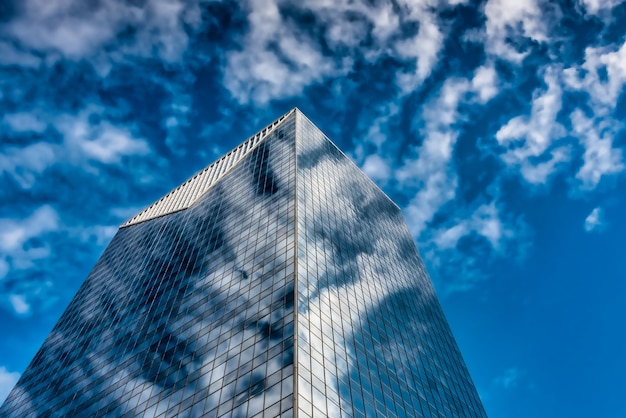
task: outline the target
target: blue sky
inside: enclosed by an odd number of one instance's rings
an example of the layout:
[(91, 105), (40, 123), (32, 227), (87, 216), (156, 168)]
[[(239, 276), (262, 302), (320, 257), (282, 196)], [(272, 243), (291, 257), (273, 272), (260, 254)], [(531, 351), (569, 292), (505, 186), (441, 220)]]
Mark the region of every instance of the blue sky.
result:
[(292, 107), (297, 106), (387, 192), (402, 207), (439, 294), (443, 306), (490, 417), (626, 417), (626, 383), (625, 270), (621, 261), (626, 250), (625, 191), (626, 41), (626, 5), (614, 0), (541, 1), (537, 0), (436, 1), (301, 1), (103, 0), (5, 0), (0, 3), (0, 392), (2, 400), (29, 362), (115, 232), (118, 225)]

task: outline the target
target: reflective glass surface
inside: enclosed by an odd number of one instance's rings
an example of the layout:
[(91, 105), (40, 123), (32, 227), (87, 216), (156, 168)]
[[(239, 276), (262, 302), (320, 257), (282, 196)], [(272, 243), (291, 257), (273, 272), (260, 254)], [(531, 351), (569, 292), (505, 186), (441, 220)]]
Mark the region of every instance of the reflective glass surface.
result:
[(298, 253), (297, 276), (297, 406), (299, 417), (481, 417), (485, 414), (415, 246), (398, 207), (309, 121), (301, 114), (297, 114), (297, 196), (298, 200), (297, 245)]
[(189, 208), (120, 229), (2, 407), (0, 417), (126, 416), (131, 417), (484, 417), (485, 413), (399, 209), (299, 111), (291, 112), (270, 134)]
[(189, 209), (120, 229), (0, 410), (0, 416), (18, 417), (55, 416), (222, 417), (291, 416), (293, 408), (293, 371), (295, 227), (295, 141), (294, 114)]

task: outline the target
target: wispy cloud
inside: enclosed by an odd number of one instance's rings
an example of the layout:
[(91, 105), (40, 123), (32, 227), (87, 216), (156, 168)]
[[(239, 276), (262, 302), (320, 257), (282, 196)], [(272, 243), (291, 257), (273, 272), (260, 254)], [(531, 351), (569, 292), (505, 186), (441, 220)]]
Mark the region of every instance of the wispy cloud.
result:
[(538, 0), (517, 1), (513, 0), (489, 0), (485, 6), (485, 13), (486, 21), (485, 25), (484, 42), (486, 52), (496, 57), (516, 63), (520, 63), (530, 52), (525, 45), (527, 40), (538, 42), (547, 41), (547, 20)]
[(576, 174), (576, 178), (581, 181), (583, 189), (592, 189), (596, 187), (600, 181), (602, 177), (622, 172), (625, 167), (623, 163), (622, 150), (618, 148), (613, 148), (613, 135), (617, 130), (610, 121), (597, 121), (586, 117), (581, 111), (577, 110), (570, 115), (574, 132), (580, 139), (580, 141), (584, 147), (583, 160), (583, 164)]
[[(55, 126), (63, 136), (65, 151), (69, 153), (68, 157), (77, 162), (85, 160), (108, 164), (119, 164), (124, 156), (137, 155), (145, 155), (151, 150), (144, 139), (138, 139), (125, 127), (119, 127), (105, 119), (99, 120), (102, 110), (96, 108), (84, 110), (77, 115), (63, 115), (55, 118)], [(96, 120), (95, 124), (90, 120)]]
[(395, 175), (398, 181), (404, 184), (417, 186), (419, 190), (405, 210), (406, 215), (413, 234), (418, 237), (441, 206), (455, 197), (457, 182), (457, 176), (451, 164), (452, 153), (459, 133), (458, 129), (453, 126), (457, 123), (458, 115), (457, 107), (467, 90), (467, 80), (459, 79), (450, 79), (445, 82), (438, 95), (432, 102), (426, 105), (422, 118), (423, 122), (420, 132), (424, 137), (423, 143), (415, 152), (417, 159), (407, 159)]
[[(502, 160), (514, 170), (518, 171), (527, 182), (533, 185), (546, 184), (550, 176), (560, 171), (570, 171), (573, 164), (576, 171), (575, 177), (579, 182), (579, 187), (582, 191), (595, 189), (603, 177), (624, 172), (622, 150), (614, 146), (613, 136), (624, 127), (612, 115), (615, 104), (626, 80), (626, 71), (619, 66), (620, 56), (626, 49), (622, 46), (618, 52), (602, 54), (602, 59), (587, 49), (586, 60), (582, 67), (563, 68), (556, 66), (546, 66), (541, 71), (545, 86), (535, 90), (529, 115), (522, 115), (512, 118), (497, 131), (495, 138), (505, 150), (501, 155)], [(572, 91), (583, 92), (590, 94), (591, 100), (581, 107), (572, 109), (569, 115), (569, 127), (564, 126), (568, 122), (562, 118), (564, 93)], [(607, 81), (601, 81), (599, 74), (600, 60), (606, 63)], [(575, 156), (581, 151), (583, 164), (577, 168)], [(584, 77), (577, 77), (580, 72), (586, 73)]]
[(420, 85), (431, 73), (439, 60), (439, 54), (443, 45), (444, 36), (438, 24), (436, 16), (430, 12), (426, 2), (417, 2), (406, 6), (409, 11), (409, 15), (419, 22), (420, 28), (416, 35), (400, 41), (395, 44), (394, 48), (399, 57), (406, 59), (410, 59), (414, 61), (415, 68), (414, 72), (401, 72), (397, 74), (397, 83), (402, 93), (410, 93)]
[(626, 83), (626, 42), (620, 46), (613, 45), (598, 47), (590, 47), (585, 50), (585, 62), (581, 65), (568, 68), (563, 71), (565, 84), (569, 90), (586, 92), (590, 98), (587, 104), (592, 112), (576, 109), (570, 116), (572, 127), (572, 134), (578, 138), (584, 150), (583, 155), (583, 164), (576, 174), (576, 178), (580, 181), (582, 190), (590, 190), (595, 188), (603, 177), (623, 172), (625, 167), (623, 163), (622, 150), (614, 146), (613, 136), (624, 128), (624, 124), (613, 116), (615, 107)]
[(7, 218), (0, 218), (0, 273), (3, 273), (0, 277), (0, 299), (5, 299), (17, 315), (26, 315), (31, 314), (30, 295), (42, 293), (42, 288), (32, 283), (22, 282), (6, 287), (6, 278), (15, 276), (18, 271), (23, 271), (34, 268), (36, 263), (50, 256), (52, 250), (46, 241), (46, 235), (59, 231), (60, 225), (58, 213), (51, 207), (47, 205), (38, 208), (31, 214), (22, 220)]
[(438, 229), (434, 234), (433, 240), (438, 248), (445, 249), (456, 247), (459, 239), (472, 233), (476, 233), (486, 238), (491, 245), (496, 250), (500, 250), (502, 239), (507, 235), (512, 235), (512, 231), (506, 229), (501, 220), (495, 202), (492, 203), (481, 206), (473, 212), (471, 216), (460, 220), (451, 227)]
[(423, 112), (416, 121), (420, 133), (424, 138), (421, 146), (414, 150), (418, 158), (407, 158), (396, 173), (396, 179), (407, 187), (416, 186), (419, 190), (405, 210), (413, 234), (418, 237), (442, 205), (456, 197), (457, 175), (452, 159), (455, 146), (460, 132), (463, 119), (458, 110), (460, 104), (473, 101), (486, 102), (497, 94), (497, 78), (490, 67), (479, 67), (471, 79), (453, 78), (447, 79), (434, 99), (425, 104)]
[[(541, 184), (546, 182), (549, 176), (555, 172), (558, 165), (569, 160), (569, 152), (567, 146), (553, 146), (556, 140), (565, 136), (566, 130), (556, 119), (562, 105), (562, 92), (557, 68), (548, 67), (543, 70), (543, 78), (546, 88), (536, 90), (533, 96), (530, 115), (517, 116), (511, 119), (498, 130), (495, 136), (498, 143), (506, 149), (501, 158), (507, 165), (519, 170), (525, 180), (532, 184)], [(539, 162), (532, 162), (538, 157), (544, 157)]]
[(319, 82), (325, 77), (337, 74), (350, 65), (350, 61), (336, 63), (334, 58), (324, 56), (318, 44), (312, 39), (294, 22), (285, 19), (280, 12), (278, 4), (272, 1), (253, 1), (246, 4), (250, 29), (243, 41), (243, 49), (227, 53), (227, 65), (225, 71), (225, 84), (236, 100), (242, 103), (254, 102), (262, 104), (274, 99), (301, 93), (304, 87), (312, 83)]
[(25, 189), (30, 189), (47, 169), (58, 164), (72, 164), (79, 167), (95, 170), (94, 164), (120, 164), (124, 157), (149, 154), (151, 149), (143, 138), (135, 138), (129, 127), (121, 127), (103, 118), (105, 109), (90, 106), (76, 114), (47, 115), (43, 117), (24, 112), (4, 115), (3, 121), (9, 129), (8, 134), (19, 134), (31, 132), (40, 133), (49, 126), (61, 135), (61, 142), (37, 142), (22, 146), (9, 144), (0, 147), (3, 152), (0, 156), (0, 173), (6, 173)]
[(607, 20), (610, 20), (610, 13), (607, 13), (614, 7), (620, 4), (622, 2), (619, 0), (579, 0), (578, 2), (582, 7), (587, 14), (594, 15), (601, 15), (608, 14)]
[(26, 315), (30, 313), (31, 309), (30, 304), (26, 302), (26, 297), (21, 294), (10, 294), (9, 299), (10, 303), (14, 310), (18, 315)]
[(500, 90), (498, 75), (492, 63), (485, 64), (477, 69), (471, 81), (471, 89), (477, 94), (479, 103), (483, 104), (486, 103), (497, 95)]
[(35, 210), (34, 212), (20, 221), (10, 218), (0, 218), (0, 248), (4, 255), (11, 257), (15, 266), (19, 268), (25, 268), (31, 266), (32, 260), (47, 255), (47, 250), (35, 248), (29, 248), (25, 245), (30, 239), (38, 237), (46, 233), (59, 229), (59, 217), (56, 211), (50, 206), (44, 205)]
[(598, 231), (602, 229), (604, 225), (602, 218), (602, 209), (599, 207), (595, 207), (591, 212), (585, 219), (584, 224), (584, 228), (586, 232)]
[(594, 47), (586, 47), (584, 57), (584, 62), (580, 65), (571, 66), (563, 71), (565, 84), (571, 89), (584, 91), (589, 94), (595, 112), (598, 116), (602, 116), (610, 112), (615, 105), (626, 81), (626, 46), (626, 42), (620, 45), (612, 44)]
[(437, 66), (445, 39), (445, 25), (441, 24), (436, 11), (452, 8), (464, 1), (400, 1), (395, 5), (391, 3), (369, 3), (344, 0), (333, 2), (308, 0), (303, 2), (252, 1), (244, 3), (249, 27), (248, 32), (240, 39), (241, 49), (227, 52), (224, 73), (225, 86), (239, 103), (265, 104), (271, 100), (294, 96), (303, 92), (305, 87), (315, 86), (330, 78), (346, 75), (353, 71), (357, 63), (371, 64), (382, 58), (392, 58), (400, 69), (395, 74), (395, 87), (401, 95), (410, 94), (430, 76)]
[(389, 177), (391, 173), (391, 169), (388, 163), (379, 156), (375, 154), (372, 154), (367, 157), (363, 163), (362, 170), (371, 178), (377, 181), (384, 183)]
[[(187, 49), (189, 38), (185, 28), (196, 29), (201, 22), (199, 1), (177, 1), (149, 0), (140, 4), (116, 0), (101, 2), (86, 2), (72, 1), (50, 2), (39, 0), (24, 0), (17, 9), (17, 16), (4, 25), (4, 33), (12, 38), (28, 50), (75, 60), (87, 59), (92, 61), (103, 74), (107, 74), (112, 62), (123, 60), (129, 57), (157, 57), (168, 63), (179, 61)], [(13, 60), (32, 65), (36, 64), (27, 51), (13, 53)]]
[[(485, 253), (500, 254), (510, 253), (508, 242), (523, 238), (525, 233), (520, 232), (521, 225), (515, 220), (504, 222), (495, 200), (488, 202), (475, 201), (468, 205), (458, 199), (459, 175), (454, 156), (459, 137), (468, 121), (463, 109), (469, 105), (480, 106), (486, 104), (500, 93), (500, 81), (492, 63), (488, 62), (476, 69), (469, 78), (455, 77), (448, 78), (424, 105), (422, 111), (416, 115), (413, 123), (422, 140), (419, 146), (412, 149), (412, 153), (405, 157), (400, 166), (394, 166), (376, 155), (365, 158), (363, 167), (387, 175), (386, 167), (392, 167), (392, 178), (404, 187), (404, 195), (414, 192), (404, 210), (410, 229), (419, 242), (423, 253), (435, 279), (442, 285), (442, 290), (447, 293), (472, 289), (483, 277), (481, 271), (485, 264), (484, 260), (489, 259)], [(475, 247), (471, 254), (457, 248), (463, 241), (478, 237), (486, 241), (487, 247)], [(386, 143), (376, 144), (376, 139), (384, 128), (375, 123), (374, 136), (370, 130), (368, 137), (380, 152), (386, 152)], [(457, 273), (451, 280), (447, 266), (453, 265)], [(389, 123), (388, 119), (396, 115), (392, 112), (377, 122)], [(449, 212), (454, 207), (454, 216)], [(438, 221), (433, 225), (435, 217)]]
[[(73, 225), (67, 226), (56, 209), (49, 205), (44, 205), (35, 209), (30, 213), (24, 213), (22, 218), (0, 218), (0, 305), (18, 316), (29, 316), (36, 312), (44, 310), (58, 299), (59, 295), (65, 293), (66, 280), (71, 279), (76, 272), (72, 270), (77, 261), (86, 256), (93, 258), (88, 252), (99, 250), (108, 243), (117, 230), (117, 224), (109, 225), (103, 224), (101, 219), (92, 221), (88, 226), (80, 225), (78, 215), (71, 214)], [(59, 242), (65, 248), (72, 248), (76, 254), (69, 253), (59, 258)], [(51, 273), (64, 270), (62, 277)]]
[(381, 186), (385, 186), (393, 176), (396, 168), (394, 162), (395, 157), (397, 150), (393, 147), (401, 141), (389, 141), (389, 138), (394, 136), (390, 128), (392, 124), (396, 122), (400, 112), (400, 108), (393, 102), (379, 105), (374, 111), (375, 116), (370, 120), (363, 121), (362, 125), (358, 128), (365, 131), (364, 136), (355, 139), (355, 147), (352, 152), (352, 158), (360, 163), (361, 169)]
[(491, 262), (504, 256), (511, 260), (521, 261), (525, 258), (530, 241), (531, 232), (522, 217), (506, 210), (495, 201), (474, 208), (458, 205), (453, 215), (448, 217), (442, 222), (428, 230), (421, 238), (422, 252), (430, 268), (431, 274), (443, 295), (470, 290), (490, 277), (488, 273)]

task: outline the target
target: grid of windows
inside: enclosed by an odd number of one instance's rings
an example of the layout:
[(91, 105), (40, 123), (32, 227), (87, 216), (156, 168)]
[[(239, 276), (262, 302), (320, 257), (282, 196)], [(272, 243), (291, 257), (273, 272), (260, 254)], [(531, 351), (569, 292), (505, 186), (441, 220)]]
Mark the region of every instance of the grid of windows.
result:
[[(252, 148), (244, 144), (230, 153), (234, 161), (211, 188), (186, 209), (150, 219), (136, 217), (120, 229), (2, 407), (0, 416), (257, 417), (481, 417), (486, 416), (400, 211), (345, 155), (296, 109), (258, 134)], [(194, 193), (175, 201), (188, 202), (199, 197), (199, 188), (187, 186)]]
[(54, 329), (0, 410), (0, 416), (71, 416), (218, 417), (291, 416), (293, 409), (293, 368), (295, 237), (295, 119), (292, 114), (203, 197), (189, 209), (120, 229)]
[(297, 114), (297, 186), (298, 208), (297, 325), (298, 413), (299, 417), (481, 417), (485, 414), (399, 209), (302, 114)]

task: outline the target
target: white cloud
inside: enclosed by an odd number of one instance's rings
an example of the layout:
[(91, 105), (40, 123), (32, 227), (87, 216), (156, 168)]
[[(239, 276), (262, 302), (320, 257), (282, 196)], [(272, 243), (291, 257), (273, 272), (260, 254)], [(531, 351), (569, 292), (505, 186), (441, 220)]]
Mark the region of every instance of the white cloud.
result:
[(99, 47), (114, 37), (116, 19), (104, 10), (87, 11), (83, 17), (71, 9), (78, 9), (76, 2), (68, 1), (45, 2), (40, 0), (28, 0), (23, 2), (24, 15), (7, 25), (7, 32), (11, 34), (23, 44), (37, 50), (56, 50), (71, 58), (81, 58), (91, 53), (95, 47)]
[(594, 47), (590, 47), (585, 50), (585, 60), (582, 65), (568, 68), (563, 71), (563, 77), (565, 85), (569, 90), (587, 92), (590, 99), (586, 104), (592, 109), (592, 114), (586, 114), (578, 109), (571, 113), (570, 118), (572, 125), (572, 135), (577, 137), (584, 150), (582, 167), (577, 171), (576, 178), (580, 181), (582, 190), (593, 190), (605, 176), (619, 173), (625, 170), (623, 162), (622, 150), (613, 147), (613, 136), (623, 128), (623, 122), (614, 119), (612, 115), (626, 84), (626, 42), (625, 44)]
[(420, 189), (404, 210), (413, 236), (418, 237), (441, 206), (455, 197), (457, 182), (457, 176), (451, 164), (452, 153), (459, 133), (452, 126), (459, 118), (457, 107), (469, 88), (467, 79), (447, 79), (440, 91), (438, 97), (431, 102), (425, 104), (422, 116), (424, 125), (419, 131), (424, 137), (422, 145), (416, 150), (417, 158), (406, 160), (401, 168), (395, 173), (398, 181), (408, 186), (416, 186)]
[(420, 28), (417, 34), (412, 38), (400, 41), (394, 45), (394, 49), (398, 56), (405, 59), (409, 58), (415, 61), (416, 69), (414, 73), (401, 73), (397, 74), (397, 82), (402, 93), (410, 93), (429, 76), (436, 65), (438, 61), (438, 56), (443, 44), (443, 35), (436, 22), (436, 17), (425, 8), (417, 13), (421, 16), (418, 20), (420, 24)]
[(308, 85), (321, 81), (324, 77), (339, 73), (344, 65), (337, 66), (334, 59), (323, 55), (317, 43), (299, 30), (298, 26), (283, 19), (275, 2), (271, 1), (252, 1), (247, 4), (250, 29), (244, 40), (243, 49), (229, 52), (226, 58), (227, 64), (224, 78), (225, 86), (240, 103), (255, 102), (261, 104), (273, 99), (299, 94)]
[(619, 173), (623, 171), (625, 167), (622, 160), (622, 150), (613, 147), (612, 127), (610, 126), (608, 121), (596, 123), (591, 119), (587, 118), (579, 109), (572, 113), (571, 117), (573, 129), (573, 133), (578, 136), (585, 150), (583, 156), (584, 163), (577, 173), (576, 178), (582, 182), (582, 189), (592, 189), (596, 187), (603, 176)]
[(618, 47), (614, 45), (597, 47), (589, 47), (585, 49), (585, 60), (582, 65), (568, 68), (563, 71), (565, 84), (571, 89), (586, 91), (590, 95), (595, 114), (600, 116), (611, 112), (615, 106), (626, 82), (626, 42)]
[(456, 221), (454, 225), (450, 227), (443, 227), (433, 232), (433, 241), (439, 249), (445, 249), (454, 248), (462, 237), (475, 233), (487, 239), (495, 251), (500, 250), (502, 239), (506, 237), (510, 238), (514, 235), (512, 231), (504, 226), (499, 216), (499, 212), (494, 201), (489, 204), (481, 205), (469, 216)]
[(559, 167), (564, 165), (570, 161), (571, 155), (570, 150), (568, 146), (562, 146), (554, 149), (548, 153), (544, 154), (549, 156), (547, 160), (536, 163), (532, 163), (528, 160), (521, 161), (520, 173), (527, 182), (537, 185), (546, 183), (549, 176), (556, 172)]
[(622, 3), (622, 0), (578, 0), (579, 4), (581, 4), (587, 14), (596, 15), (600, 13), (611, 9), (621, 3)]
[(547, 41), (547, 29), (544, 15), (537, 0), (489, 0), (485, 6), (485, 15), (487, 19), (485, 26), (485, 48), (488, 53), (497, 57), (513, 62), (518, 63), (522, 61), (529, 52), (526, 50), (522, 50), (511, 43), (518, 41), (521, 45), (520, 39), (529, 39), (539, 42)]
[(96, 110), (87, 109), (76, 116), (72, 115), (63, 115), (55, 120), (54, 125), (63, 136), (65, 150), (70, 152), (78, 162), (83, 158), (107, 164), (115, 164), (120, 163), (122, 157), (132, 155), (144, 155), (150, 152), (146, 142), (141, 139), (135, 139), (128, 129), (116, 126), (105, 120), (95, 123), (90, 122), (89, 117), (99, 112)]
[[(48, 54), (60, 54), (62, 57), (75, 60), (90, 59), (97, 63), (102, 54), (106, 55), (105, 61), (116, 61), (128, 56), (157, 57), (170, 63), (179, 61), (187, 48), (189, 38), (184, 27), (197, 29), (200, 23), (199, 1), (165, 0), (148, 0), (140, 4), (118, 0), (108, 0), (97, 2), (85, 2), (78, 0), (63, 0), (50, 2), (46, 0), (25, 0), (20, 3), (20, 14), (5, 25), (4, 33), (16, 40), (22, 45), (32, 50)], [(135, 31), (123, 43), (117, 43), (117, 36), (132, 27)], [(32, 58), (21, 56), (22, 64), (31, 66), (37, 64)], [(104, 69), (108, 66), (100, 62)]]
[(388, 103), (380, 106), (377, 110), (378, 116), (371, 120), (363, 120), (363, 123), (359, 126), (359, 130), (367, 129), (367, 132), (363, 138), (359, 138), (354, 150), (352, 152), (354, 160), (360, 161), (361, 169), (370, 177), (378, 181), (384, 185), (392, 177), (393, 165), (386, 157), (394, 152), (389, 150), (389, 145), (393, 146), (394, 142), (388, 139), (393, 135), (389, 129), (389, 125), (398, 114), (400, 109), (395, 103)]
[(461, 222), (449, 228), (437, 231), (436, 235), (433, 240), (439, 249), (448, 249), (456, 247), (457, 244), (460, 239), (468, 234), (468, 222)]
[(391, 174), (391, 170), (389, 164), (379, 156), (375, 154), (367, 156), (362, 166), (362, 170), (370, 177), (374, 179), (382, 182), (386, 182), (389, 178)]
[(36, 182), (39, 176), (49, 167), (57, 161), (57, 146), (47, 143), (38, 142), (22, 148), (16, 147), (5, 147), (0, 154), (0, 173), (7, 173), (24, 189), (30, 189)]
[(10, 297), (10, 302), (15, 312), (19, 315), (26, 315), (30, 313), (31, 306), (26, 302), (26, 298), (22, 295), (12, 294)]
[[(396, 73), (396, 86), (402, 94), (410, 93), (426, 79), (437, 65), (445, 36), (437, 17), (437, 11), (462, 2), (433, 0), (415, 1), (402, 1), (395, 5), (389, 2), (369, 3), (346, 0), (335, 1), (305, 0), (288, 6), (312, 15), (322, 30), (313, 34), (280, 12), (283, 1), (261, 0), (244, 3), (248, 13), (249, 32), (243, 37), (240, 50), (228, 52), (224, 74), (225, 85), (236, 100), (242, 103), (252, 102), (262, 104), (271, 100), (299, 94), (305, 87), (329, 78), (343, 75), (350, 71), (355, 58), (362, 57), (367, 61), (373, 62), (383, 56), (392, 57), (407, 63), (412, 69)], [(401, 28), (413, 24), (419, 29), (413, 34), (409, 35)], [(322, 51), (319, 37), (323, 37), (324, 45), (331, 51)]]
[[(0, 278), (5, 277), (13, 272), (30, 269), (34, 267), (36, 263), (50, 256), (51, 249), (45, 240), (45, 235), (58, 231), (60, 227), (59, 217), (56, 211), (47, 204), (38, 208), (29, 216), (22, 220), (10, 218), (0, 218), (0, 251), (2, 255), (0, 269)], [(12, 310), (19, 315), (29, 315), (31, 310), (30, 297), (41, 293), (42, 289), (33, 287), (32, 283), (21, 283), (18, 292), (5, 295)], [(35, 238), (39, 239), (40, 243), (33, 245), (31, 240)]]
[(74, 114), (65, 114), (42, 117), (27, 113), (6, 114), (2, 120), (15, 132), (40, 132), (48, 126), (55, 128), (62, 136), (61, 143), (38, 142), (22, 147), (11, 145), (0, 147), (0, 173), (7, 173), (24, 189), (31, 189), (47, 168), (57, 164), (73, 164), (89, 170), (94, 162), (105, 164), (120, 164), (123, 157), (147, 155), (152, 151), (144, 139), (134, 137), (129, 127), (115, 125), (105, 119), (100, 119), (103, 115), (103, 109), (91, 107)]
[[(493, 260), (504, 257), (518, 261), (524, 258), (530, 242), (528, 238), (529, 230), (522, 218), (506, 211), (495, 200), (489, 203), (465, 206), (457, 204), (453, 215), (425, 230), (420, 238), (420, 250), (434, 280), (444, 296), (452, 293), (468, 291), (489, 277), (488, 267)], [(464, 238), (468, 240), (460, 245)]]
[(24, 251), (24, 245), (29, 239), (40, 236), (41, 234), (57, 230), (59, 226), (59, 218), (57, 213), (51, 206), (45, 205), (35, 210), (31, 215), (22, 220), (17, 220), (10, 218), (0, 218), (0, 250), (6, 254), (13, 255), (17, 252)]
[(19, 379), (20, 374), (16, 372), (9, 372), (4, 366), (0, 366), (0, 405), (2, 404)]
[[(23, 219), (5, 218), (0, 218), (0, 252), (4, 277), (34, 268), (50, 256), (52, 249), (49, 243), (48, 236), (59, 232), (61, 228), (61, 223), (57, 211), (50, 206), (44, 205), (35, 210)], [(13, 288), (10, 292), (2, 294), (2, 299), (15, 314), (22, 316), (31, 314), (33, 302), (46, 297), (46, 290), (53, 285), (48, 281), (32, 281), (22, 280), (17, 282), (17, 288)]]
[(477, 209), (472, 216), (473, 229), (480, 235), (486, 238), (495, 250), (499, 249), (502, 237), (505, 232), (496, 207), (494, 201), (491, 204), (482, 206)]
[[(538, 89), (534, 92), (530, 115), (517, 116), (511, 119), (499, 129), (495, 136), (498, 143), (506, 149), (505, 153), (500, 157), (508, 166), (518, 168), (527, 182), (534, 184), (545, 183), (550, 175), (555, 172), (558, 164), (565, 162), (569, 159), (569, 153), (567, 148), (560, 147), (545, 153), (552, 145), (554, 141), (565, 136), (566, 132), (564, 127), (555, 120), (562, 106), (562, 91), (558, 76), (558, 69), (548, 67), (543, 70), (543, 77), (548, 89), (542, 91)], [(543, 161), (537, 163), (531, 162), (531, 157), (544, 157)]]
[(415, 150), (416, 159), (407, 159), (395, 173), (397, 180), (409, 187), (417, 187), (419, 190), (405, 211), (412, 232), (417, 238), (442, 205), (456, 197), (457, 178), (452, 159), (454, 149), (460, 130), (455, 126), (463, 121), (463, 117), (459, 113), (458, 108), (461, 103), (477, 100), (484, 103), (497, 93), (497, 80), (489, 66), (478, 68), (471, 80), (460, 78), (451, 78), (445, 81), (436, 99), (424, 104), (421, 117), (423, 124), (419, 132), (425, 137), (420, 147)]
[(480, 103), (486, 103), (499, 93), (498, 82), (498, 75), (493, 65), (490, 64), (479, 67), (476, 71), (471, 83), (472, 90), (477, 94)]
[[(528, 228), (521, 218), (505, 212), (497, 204), (497, 195), (491, 202), (466, 206), (459, 202), (454, 202), (456, 216), (442, 216), (435, 225), (428, 226), (440, 209), (457, 197), (458, 176), (452, 158), (460, 128), (456, 124), (465, 122), (459, 106), (464, 103), (483, 103), (498, 94), (498, 80), (491, 77), (488, 65), (478, 69), (472, 79), (450, 79), (444, 85), (437, 100), (424, 105), (425, 126), (421, 131), (425, 136), (422, 146), (416, 150), (417, 160), (406, 161), (404, 166), (395, 175), (405, 186), (417, 181), (419, 190), (405, 211), (411, 232), (421, 241), (421, 251), (436, 281), (441, 280), (440, 286), (445, 294), (470, 290), (479, 282), (485, 279), (484, 268), (492, 257), (511, 257), (518, 260), (526, 256)], [(487, 244), (469, 250), (458, 246), (463, 237), (482, 237)]]
[(585, 231), (590, 232), (595, 231), (599, 229), (603, 226), (602, 216), (602, 212), (601, 208), (597, 207), (596, 206), (586, 218), (584, 222), (584, 227)]

